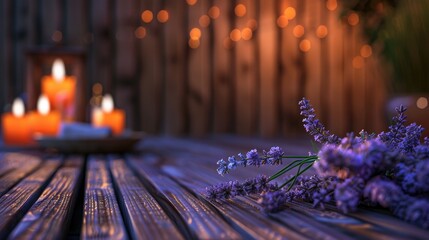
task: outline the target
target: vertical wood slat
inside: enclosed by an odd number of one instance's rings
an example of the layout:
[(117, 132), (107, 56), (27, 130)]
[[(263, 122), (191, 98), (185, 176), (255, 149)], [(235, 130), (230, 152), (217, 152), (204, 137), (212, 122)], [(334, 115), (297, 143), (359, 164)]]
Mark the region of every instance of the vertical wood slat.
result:
[(186, 51), (188, 32), (187, 28), (185, 27), (186, 7), (186, 3), (183, 1), (165, 1), (165, 8), (169, 13), (169, 18), (168, 23), (165, 24), (163, 31), (165, 38), (163, 49), (165, 47), (165, 85), (164, 89), (165, 93), (164, 118), (164, 129), (166, 134), (171, 135), (182, 135), (185, 133), (187, 117), (186, 96), (186, 81), (185, 76), (186, 72)]
[(162, 85), (161, 64), (161, 49), (159, 39), (162, 33), (156, 20), (156, 15), (160, 8), (156, 5), (158, 1), (154, 0), (144, 1), (142, 12), (145, 10), (151, 10), (154, 14), (154, 18), (151, 23), (143, 24), (147, 31), (146, 37), (142, 39), (140, 45), (142, 62), (140, 80), (140, 100), (139, 98), (141, 109), (141, 122), (142, 130), (148, 133), (159, 133), (161, 130), (162, 99), (161, 98)]
[[(235, 132), (241, 135), (247, 135), (254, 134), (257, 128), (256, 121), (258, 118), (257, 108), (255, 107), (258, 103), (257, 85), (258, 77), (256, 55), (256, 39), (254, 36), (249, 40), (242, 39), (236, 43), (234, 48), (235, 52), (235, 70), (234, 81), (236, 85), (234, 86), (235, 91), (234, 95), (237, 108), (235, 112), (236, 115), (235, 120)], [(247, 25), (249, 19), (254, 19), (256, 16), (256, 4), (254, 0), (242, 0), (237, 2), (246, 6), (246, 14), (242, 17), (237, 16), (235, 22), (235, 29), (242, 31)]]
[(8, 60), (8, 55), (9, 55), (8, 51), (9, 42), (10, 38), (8, 33), (9, 19), (10, 19), (9, 14), (8, 7), (9, 1), (0, 1), (0, 37), (0, 53), (0, 112), (6, 111), (5, 107), (7, 103), (8, 105), (9, 99), (9, 77), (8, 64), (7, 66)]
[(279, 124), (278, 119), (278, 109), (277, 105), (279, 104), (278, 97), (278, 85), (276, 59), (276, 52), (278, 48), (276, 25), (275, 10), (276, 10), (275, 1), (265, 1), (263, 2), (259, 2), (259, 9), (260, 13), (259, 18), (259, 24), (257, 36), (258, 37), (259, 57), (260, 64), (259, 68), (260, 88), (259, 113), (260, 127), (260, 134), (264, 137), (276, 136)]
[(212, 22), (214, 30), (213, 55), (214, 62), (213, 63), (213, 82), (214, 80), (213, 88), (213, 103), (214, 105), (213, 110), (214, 124), (213, 129), (215, 133), (223, 133), (232, 131), (233, 106), (232, 105), (233, 94), (231, 85), (233, 84), (231, 61), (231, 54), (229, 34), (231, 27), (231, 22), (229, 21), (229, 17), (232, 6), (229, 2), (222, 0), (216, 0), (213, 5), (219, 7), (220, 11), (220, 16)]
[[(210, 90), (211, 84), (209, 60), (209, 51), (210, 43), (209, 32), (207, 28), (201, 28), (201, 33), (200, 44), (198, 48), (190, 49), (188, 57), (188, 100), (189, 112), (190, 134), (193, 136), (199, 137), (207, 134), (209, 130), (210, 114), (211, 94)], [(189, 12), (189, 30), (198, 26), (199, 17), (206, 14), (208, 9), (208, 1), (199, 1), (193, 6), (189, 7), (188, 14)]]

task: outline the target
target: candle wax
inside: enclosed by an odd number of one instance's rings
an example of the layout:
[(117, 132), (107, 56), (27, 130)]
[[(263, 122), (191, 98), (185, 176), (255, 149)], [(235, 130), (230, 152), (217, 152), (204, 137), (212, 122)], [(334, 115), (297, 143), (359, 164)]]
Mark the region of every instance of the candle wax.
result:
[(93, 111), (92, 120), (92, 122), (95, 127), (110, 127), (112, 130), (113, 134), (117, 135), (122, 133), (123, 129), (124, 129), (125, 115), (124, 111), (119, 109), (115, 109), (111, 112), (104, 112), (100, 109), (97, 109)]
[(5, 113), (2, 117), (2, 122), (3, 136), (5, 144), (10, 145), (28, 145), (34, 143), (31, 135), (31, 129), (30, 122), (27, 116), (19, 117), (14, 116), (12, 113)]

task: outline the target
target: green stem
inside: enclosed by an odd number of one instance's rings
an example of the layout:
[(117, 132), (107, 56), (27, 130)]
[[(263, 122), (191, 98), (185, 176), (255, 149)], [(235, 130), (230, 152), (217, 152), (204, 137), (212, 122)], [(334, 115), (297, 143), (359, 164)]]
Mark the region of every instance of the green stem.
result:
[(287, 181), (278, 188), (279, 189), (283, 188), (285, 186), (291, 182), (293, 181), (293, 182), (289, 188), (288, 190), (288, 192), (295, 183), (298, 176), (299, 176), (306, 171), (313, 165), (314, 161), (311, 163), (301, 171), (300, 170), (300, 169), (302, 165), (306, 164), (304, 163), (300, 166), (296, 175)]
[(288, 171), (300, 165), (300, 164), (314, 162), (316, 159), (317, 161), (317, 156), (316, 156), (307, 157), (307, 158), (303, 160), (296, 160), (292, 162), (280, 170), (269, 178), (269, 181), (273, 180), (282, 175)]

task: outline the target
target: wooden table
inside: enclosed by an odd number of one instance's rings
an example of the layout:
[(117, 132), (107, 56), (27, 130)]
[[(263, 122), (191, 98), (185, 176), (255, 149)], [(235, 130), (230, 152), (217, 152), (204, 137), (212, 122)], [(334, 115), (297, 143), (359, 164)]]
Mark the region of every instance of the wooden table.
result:
[(333, 206), (324, 211), (312, 208), (310, 204), (299, 202), (289, 203), (282, 212), (266, 215), (261, 212), (254, 196), (237, 198), (220, 203), (208, 202), (203, 195), (206, 186), (233, 179), (243, 179), (255, 176), (259, 173), (272, 174), (275, 168), (253, 168), (239, 169), (233, 174), (222, 177), (215, 172), (217, 159), (258, 147), (267, 149), (272, 145), (285, 146), (285, 150), (291, 154), (305, 154), (310, 148), (307, 139), (296, 139), (292, 141), (261, 140), (228, 136), (222, 136), (203, 140), (159, 138), (148, 138), (141, 144), (139, 153), (115, 155), (62, 155), (48, 154), (37, 151), (4, 152), (0, 154), (0, 239), (57, 239), (61, 238), (78, 239), (263, 239), (429, 239), (429, 231), (411, 225), (391, 216), (383, 210), (361, 209), (357, 212), (347, 215), (338, 212)]

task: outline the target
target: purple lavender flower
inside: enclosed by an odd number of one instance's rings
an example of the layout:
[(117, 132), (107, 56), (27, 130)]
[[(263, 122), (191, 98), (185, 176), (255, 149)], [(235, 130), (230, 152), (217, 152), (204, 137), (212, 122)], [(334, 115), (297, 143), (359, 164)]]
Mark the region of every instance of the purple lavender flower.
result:
[(351, 211), (356, 211), (358, 205), (360, 201), (362, 194), (364, 182), (361, 178), (347, 178), (344, 182), (337, 184), (335, 191), (335, 198), (337, 206), (342, 212), (347, 213)]
[(284, 152), (283, 151), (280, 147), (276, 146), (275, 147), (271, 147), (271, 149), (267, 152), (268, 158), (268, 164), (275, 165), (283, 164), (282, 163), (282, 157), (284, 156)]
[(425, 137), (424, 140), (424, 145), (429, 146), (429, 137)]
[(403, 197), (403, 193), (399, 186), (398, 186), (393, 182), (389, 180), (384, 179), (377, 177), (369, 182), (366, 186), (364, 190), (364, 196), (374, 203), (376, 203), (384, 207), (390, 207), (393, 205), (398, 203)]
[(237, 181), (231, 181), (207, 187), (206, 190), (206, 197), (210, 200), (222, 200), (238, 196), (243, 196), (251, 194), (259, 193), (267, 191), (275, 191), (278, 187), (276, 184), (270, 183), (268, 177), (261, 175), (253, 179), (248, 179), (241, 183)]
[(406, 211), (405, 220), (426, 228), (428, 228), (429, 226), (429, 201), (425, 199), (419, 199), (417, 200), (412, 202), (410, 206), (408, 207)]
[(247, 161), (247, 165), (256, 166), (260, 166), (261, 164), (261, 160), (258, 153), (256, 149), (255, 149), (248, 151), (246, 155)]
[(403, 106), (401, 105), (395, 109), (398, 115), (393, 117), (392, 120), (393, 124), (389, 126), (389, 131), (385, 133), (385, 132), (380, 133), (378, 137), (384, 142), (391, 148), (396, 148), (398, 144), (402, 141), (402, 139), (404, 136), (406, 131), (405, 126), (406, 117), (405, 112), (407, 109)]
[(429, 159), (425, 159), (417, 163), (416, 168), (416, 180), (419, 184), (420, 189), (418, 189), (422, 192), (429, 192)]
[(267, 192), (261, 195), (261, 197), (258, 201), (258, 202), (261, 206), (263, 208), (264, 212), (275, 212), (279, 211), (284, 204), (291, 201), (295, 198), (295, 192), (293, 191), (289, 191), (287, 192), (282, 190), (278, 190), (280, 191)]
[(227, 173), (228, 173), (229, 169), (228, 168), (228, 163), (222, 159), (217, 162), (217, 166), (218, 164), (219, 166), (217, 169), (218, 174), (223, 175)]
[(314, 108), (312, 107), (307, 99), (303, 98), (299, 103), (300, 109), (301, 110), (300, 115), (304, 117), (303, 121), (304, 125), (304, 127), (308, 133), (314, 137), (315, 141), (323, 144), (324, 143), (331, 143), (335, 144), (339, 143), (339, 138), (333, 134), (331, 134), (328, 130), (327, 131), (323, 125), (316, 117)]
[(405, 153), (409, 153), (413, 152), (415, 147), (419, 145), (421, 135), (424, 130), (425, 129), (421, 126), (416, 124), (417, 123), (412, 123), (405, 128), (405, 135), (402, 140), (398, 145), (398, 147), (401, 151)]

